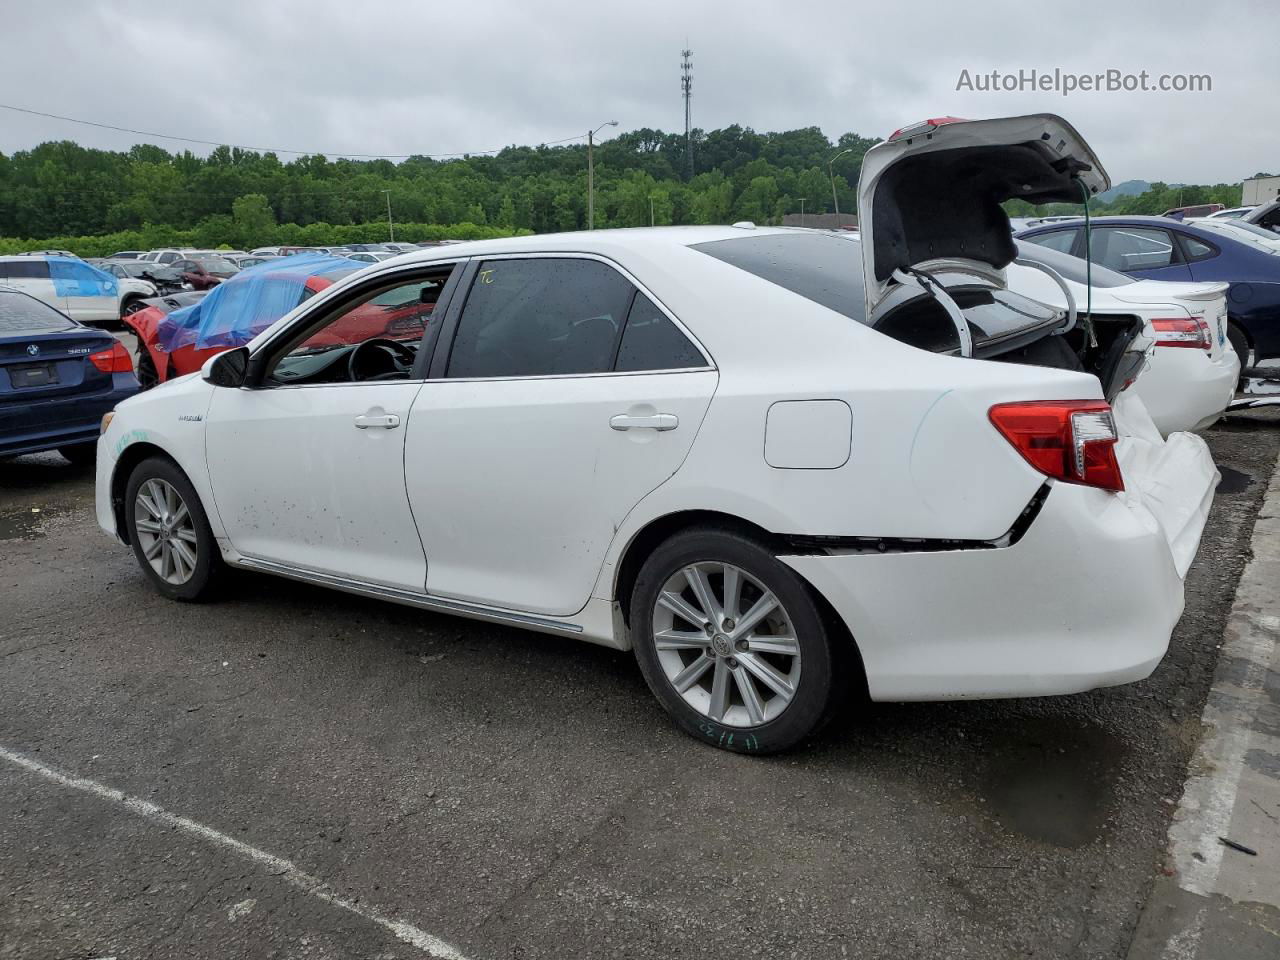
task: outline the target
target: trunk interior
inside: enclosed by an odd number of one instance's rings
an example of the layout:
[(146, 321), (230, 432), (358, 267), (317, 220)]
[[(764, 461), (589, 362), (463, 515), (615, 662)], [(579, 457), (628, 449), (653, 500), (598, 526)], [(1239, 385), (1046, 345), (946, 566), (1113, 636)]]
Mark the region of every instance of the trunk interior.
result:
[[(1081, 312), (1073, 329), (1059, 334), (1064, 325), (1062, 314), (1006, 292), (980, 288), (947, 289), (966, 318), (974, 343), (973, 356), (980, 359), (1027, 364), (1094, 374), (1101, 381), (1107, 400), (1113, 400), (1138, 374), (1145, 359), (1145, 344), (1138, 342), (1145, 326), (1138, 316), (1111, 315), (1090, 317)], [(954, 323), (941, 303), (932, 296), (922, 294), (885, 313), (873, 325), (875, 329), (902, 342), (931, 352), (959, 354), (959, 342)]]

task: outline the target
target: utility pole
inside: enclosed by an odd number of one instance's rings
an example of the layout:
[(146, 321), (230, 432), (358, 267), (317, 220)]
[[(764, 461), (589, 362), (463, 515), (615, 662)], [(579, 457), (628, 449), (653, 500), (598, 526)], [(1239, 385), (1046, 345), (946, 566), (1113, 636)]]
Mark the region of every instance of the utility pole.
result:
[(688, 178), (692, 179), (694, 171), (691, 135), (691, 108), (692, 72), (691, 49), (683, 49), (682, 54), (682, 77), (681, 82), (685, 113), (686, 157)]
[(655, 226), (654, 205), (654, 198), (650, 194), (649, 199), (651, 227)]
[(588, 140), (588, 230), (594, 230), (594, 178), (593, 155), (594, 134), (606, 126), (617, 126), (619, 121), (613, 120), (602, 124), (587, 134)]
[(833, 166), (835, 161), (847, 153), (852, 152), (852, 148), (848, 148), (838, 153), (829, 160), (829, 171), (833, 194), (833, 207), (835, 215), (835, 228), (840, 229), (838, 198)]
[(390, 199), (390, 190), (382, 190), (386, 196), (387, 212), (389, 231), (389, 241), (394, 243), (394, 228), (392, 219), (392, 215)]
[(800, 203), (801, 225), (802, 227), (806, 226), (805, 215), (805, 203), (807, 198), (798, 198)]

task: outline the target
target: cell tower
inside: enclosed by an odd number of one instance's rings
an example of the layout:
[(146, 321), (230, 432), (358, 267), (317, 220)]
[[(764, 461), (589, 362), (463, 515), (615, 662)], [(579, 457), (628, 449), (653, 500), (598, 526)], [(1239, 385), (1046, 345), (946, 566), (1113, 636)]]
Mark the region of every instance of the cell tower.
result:
[(691, 57), (691, 50), (685, 48), (682, 52), (682, 76), (681, 83), (684, 102), (685, 120), (686, 152), (688, 178), (692, 178), (694, 173), (691, 133), (692, 64)]

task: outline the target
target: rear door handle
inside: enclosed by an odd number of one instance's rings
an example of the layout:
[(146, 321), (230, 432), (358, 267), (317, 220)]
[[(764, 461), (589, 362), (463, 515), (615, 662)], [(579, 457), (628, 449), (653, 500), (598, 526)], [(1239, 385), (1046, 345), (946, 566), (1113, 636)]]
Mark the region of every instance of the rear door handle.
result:
[(398, 427), (400, 423), (400, 418), (392, 413), (384, 415), (360, 415), (356, 417), (354, 422), (356, 427), (362, 429), (374, 428), (391, 429)]
[(660, 413), (646, 416), (638, 416), (622, 414), (614, 416), (610, 419), (610, 425), (613, 430), (623, 431), (634, 429), (647, 428), (659, 431), (667, 431), (677, 429), (679, 421), (677, 415)]

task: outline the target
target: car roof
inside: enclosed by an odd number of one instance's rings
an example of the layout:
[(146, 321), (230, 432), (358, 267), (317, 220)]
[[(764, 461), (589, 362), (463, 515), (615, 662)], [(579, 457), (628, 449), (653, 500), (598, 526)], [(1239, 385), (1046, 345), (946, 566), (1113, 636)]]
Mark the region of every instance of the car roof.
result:
[(795, 232), (798, 228), (710, 226), (675, 226), (607, 229), (544, 234), (473, 241), (411, 250), (395, 258), (398, 265), (489, 255), (529, 253), (597, 253), (601, 255), (654, 252), (676, 246), (686, 247), (715, 241), (759, 235)]

